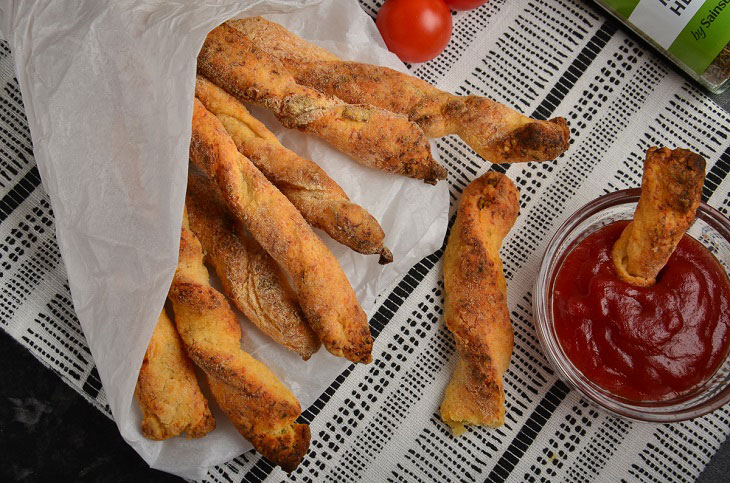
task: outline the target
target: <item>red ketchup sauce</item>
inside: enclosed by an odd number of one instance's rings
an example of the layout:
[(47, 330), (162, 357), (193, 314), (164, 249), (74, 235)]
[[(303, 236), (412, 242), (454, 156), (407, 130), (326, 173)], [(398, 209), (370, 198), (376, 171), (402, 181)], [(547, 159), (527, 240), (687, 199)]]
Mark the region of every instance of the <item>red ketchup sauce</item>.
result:
[(645, 288), (635, 287), (620, 280), (614, 271), (611, 250), (628, 222), (620, 221), (603, 227), (580, 242), (565, 258), (556, 279), (553, 298), (554, 322), (558, 338), (567, 356), (586, 377), (615, 395), (636, 401), (656, 401), (670, 399), (687, 392), (710, 377), (722, 363), (728, 350), (730, 323), (730, 282), (720, 263), (697, 241), (686, 234), (660, 273), (654, 286)]

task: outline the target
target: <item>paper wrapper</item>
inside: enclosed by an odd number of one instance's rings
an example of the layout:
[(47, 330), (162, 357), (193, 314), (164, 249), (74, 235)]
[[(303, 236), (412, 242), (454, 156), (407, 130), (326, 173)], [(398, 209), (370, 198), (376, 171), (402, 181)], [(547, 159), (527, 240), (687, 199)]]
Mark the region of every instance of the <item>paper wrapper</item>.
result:
[[(57, 238), (66, 267), (75, 306), (121, 435), (153, 467), (189, 478), (201, 477), (209, 466), (222, 463), (251, 448), (219, 411), (215, 410), (217, 429), (201, 440), (148, 441), (140, 432), (141, 414), (132, 393), (146, 348), (175, 270), (187, 173), (196, 59), (207, 32), (226, 19), (261, 14), (347, 59), (363, 61), (405, 70), (403, 64), (386, 50), (374, 24), (354, 0), (290, 0), (170, 3), (158, 1), (0, 1), (3, 34), (10, 42), (34, 144), (34, 154), (56, 218)], [(251, 110), (277, 134), (284, 145), (317, 162), (341, 185), (353, 201), (365, 206), (381, 223), (396, 262), (381, 268), (375, 256), (358, 255), (321, 234), (340, 262), (368, 316), (373, 314), (375, 296), (408, 270), (416, 261), (438, 249), (443, 240), (447, 224), (448, 194), (446, 182), (435, 186), (362, 167), (317, 139), (281, 127), (269, 113), (257, 108)], [(268, 365), (300, 399), (303, 409), (310, 405), (349, 363), (322, 350), (307, 362), (273, 343), (242, 317), (245, 349)]]

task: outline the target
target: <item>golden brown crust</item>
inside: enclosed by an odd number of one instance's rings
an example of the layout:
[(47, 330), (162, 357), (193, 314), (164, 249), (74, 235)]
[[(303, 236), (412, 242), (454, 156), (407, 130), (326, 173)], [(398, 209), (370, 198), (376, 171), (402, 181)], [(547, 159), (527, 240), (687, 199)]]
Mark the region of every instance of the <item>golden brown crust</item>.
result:
[(295, 294), (278, 265), (248, 233), (236, 227), (237, 223), (230, 215), (214, 185), (204, 175), (189, 173), (186, 204), (191, 229), (203, 246), (206, 260), (212, 264), (222, 284), (224, 292), (238, 309), (256, 326), (278, 343), (297, 353), (306, 361), (320, 348), (320, 340), (306, 322)]
[(281, 25), (258, 16), (241, 19), (227, 20), (227, 24), (237, 29), (253, 40), (273, 56), (280, 59), (288, 59), (298, 62), (339, 61), (340, 59), (326, 50), (301, 38), (289, 31)]
[(705, 159), (689, 150), (650, 147), (646, 154), (640, 198), (632, 222), (626, 227), (613, 247), (612, 256), (617, 274), (623, 281), (636, 286), (646, 287), (653, 285), (659, 272), (665, 265), (682, 237), (693, 221), (700, 202), (705, 173)]
[(271, 109), (284, 126), (315, 134), (364, 165), (433, 183), (446, 178), (447, 171), (432, 158), (427, 139), (421, 129), (404, 116), (363, 104), (351, 105), (336, 98), (298, 84), (278, 60), (252, 44), (250, 40), (233, 27), (223, 24), (210, 32), (198, 56), (198, 72), (239, 100), (259, 104)]
[(252, 235), (290, 277), (299, 298), (300, 305), (310, 326), (316, 332), (323, 344), (332, 354), (345, 357), (354, 362), (371, 362), (372, 341), (366, 317), (356, 298), (355, 293), (336, 259), (315, 234), (296, 209), (255, 167), (245, 156), (241, 155), (219, 120), (195, 98), (190, 159), (212, 179), (214, 179), (231, 214), (246, 227)]
[(219, 405), (225, 408), (224, 412), (241, 434), (250, 441), (256, 450), (268, 459), (280, 466), (286, 472), (291, 472), (296, 468), (307, 453), (310, 441), (310, 430), (308, 424), (292, 424), (283, 430), (272, 429), (264, 431), (256, 427), (255, 422), (262, 417), (268, 417), (269, 412), (278, 412), (279, 417), (294, 421), (291, 415), (291, 408), (285, 405), (270, 405), (253, 410), (247, 401), (248, 395), (243, 395), (238, 388), (228, 385), (217, 379), (210, 378), (209, 384), (211, 391)]
[(531, 119), (512, 109), (483, 97), (473, 96), (458, 96), (439, 90), (424, 81), (388, 68), (363, 63), (342, 61), (323, 49), (301, 39), (281, 26), (259, 17), (230, 21), (226, 23), (242, 32), (258, 47), (277, 57), (298, 83), (311, 87), (351, 103), (367, 103), (394, 112), (403, 114), (420, 126), (429, 137), (439, 137), (456, 133), (482, 157), (495, 163), (551, 160), (563, 153), (569, 147), (569, 130), (563, 117), (542, 121)]
[(240, 348), (241, 329), (235, 315), (222, 294), (210, 286), (208, 273), (203, 263), (202, 247), (190, 229), (186, 212), (181, 233), (178, 266), (169, 292), (179, 333), (192, 360), (205, 372), (213, 395), (222, 411), (230, 418), (238, 430), (263, 456), (289, 472), (296, 467), (306, 453), (309, 441), (309, 427), (294, 423), (301, 411), (298, 400), (267, 367)]
[(253, 163), (294, 205), (311, 225), (324, 230), (334, 239), (358, 252), (366, 254), (380, 254), (382, 263), (392, 262), (392, 254), (383, 244), (385, 234), (376, 220), (362, 207), (351, 202), (341, 188), (314, 162), (301, 157), (280, 144), (274, 135), (261, 122), (254, 118), (238, 100), (202, 76), (198, 76), (196, 83), (196, 96), (221, 122), (241, 153), (250, 159)]
[(215, 420), (199, 387), (194, 372), (193, 366), (183, 349), (181, 340), (163, 308), (145, 354), (135, 390), (135, 394), (143, 414), (141, 429), (144, 436), (154, 440), (165, 440), (187, 432), (187, 439), (203, 437), (215, 428)]
[(513, 183), (503, 174), (489, 172), (472, 182), (463, 192), (444, 256), (444, 274), (445, 296), (444, 315), (447, 326), (454, 336), (459, 357), (455, 371), (445, 393), (441, 408), (441, 417), (457, 435), (465, 430), (464, 425), (478, 425), (499, 426), (504, 423), (504, 403), (503, 374), (509, 364), (513, 346), (513, 332), (506, 300), (506, 284), (498, 251), (503, 239), (512, 227), (519, 211), (519, 194)]

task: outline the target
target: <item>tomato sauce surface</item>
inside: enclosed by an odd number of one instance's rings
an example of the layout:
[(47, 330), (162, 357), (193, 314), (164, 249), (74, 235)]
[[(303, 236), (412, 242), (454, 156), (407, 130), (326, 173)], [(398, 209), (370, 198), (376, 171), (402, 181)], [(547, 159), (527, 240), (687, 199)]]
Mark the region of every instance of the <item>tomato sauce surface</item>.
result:
[(557, 335), (563, 349), (575, 366), (588, 378), (615, 395), (637, 401), (656, 401), (670, 399), (687, 392), (709, 378), (722, 363), (728, 351), (730, 324), (730, 282), (723, 268), (706, 248), (686, 234), (660, 273), (654, 286), (645, 288), (635, 287), (619, 279), (615, 272), (611, 256), (611, 249), (628, 222), (619, 221), (603, 227), (580, 242), (565, 258), (556, 279), (553, 298), (554, 321)]

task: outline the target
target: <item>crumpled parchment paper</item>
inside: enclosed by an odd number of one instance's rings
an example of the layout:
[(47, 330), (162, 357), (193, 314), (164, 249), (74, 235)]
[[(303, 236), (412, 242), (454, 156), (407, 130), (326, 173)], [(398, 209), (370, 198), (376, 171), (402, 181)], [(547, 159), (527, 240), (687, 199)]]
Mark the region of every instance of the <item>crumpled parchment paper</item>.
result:
[[(146, 0), (102, 1), (0, 0), (0, 26), (15, 56), (17, 74), (32, 135), (36, 161), (55, 213), (57, 237), (66, 268), (75, 306), (121, 435), (153, 467), (188, 478), (201, 477), (209, 466), (222, 463), (251, 448), (216, 408), (217, 429), (203, 439), (187, 441), (183, 437), (159, 443), (145, 439), (139, 430), (141, 415), (133, 394), (139, 367), (174, 273), (185, 191), (197, 52), (209, 30), (229, 18), (262, 15), (345, 58), (405, 69), (385, 48), (372, 19), (362, 11), (356, 0), (287, 0), (172, 2)], [(376, 257), (357, 254), (320, 234), (341, 263), (367, 315), (372, 316), (375, 296), (408, 270), (417, 261), (436, 250), (443, 242), (448, 216), (448, 191), (445, 181), (435, 186), (365, 168), (313, 137), (282, 128), (268, 111), (252, 108), (286, 146), (319, 163), (356, 202), (366, 207), (381, 223), (396, 262), (381, 268)], [(244, 332), (243, 347), (268, 365), (300, 399), (303, 409), (312, 403), (349, 363), (322, 350), (307, 362), (273, 343), (241, 316)]]

